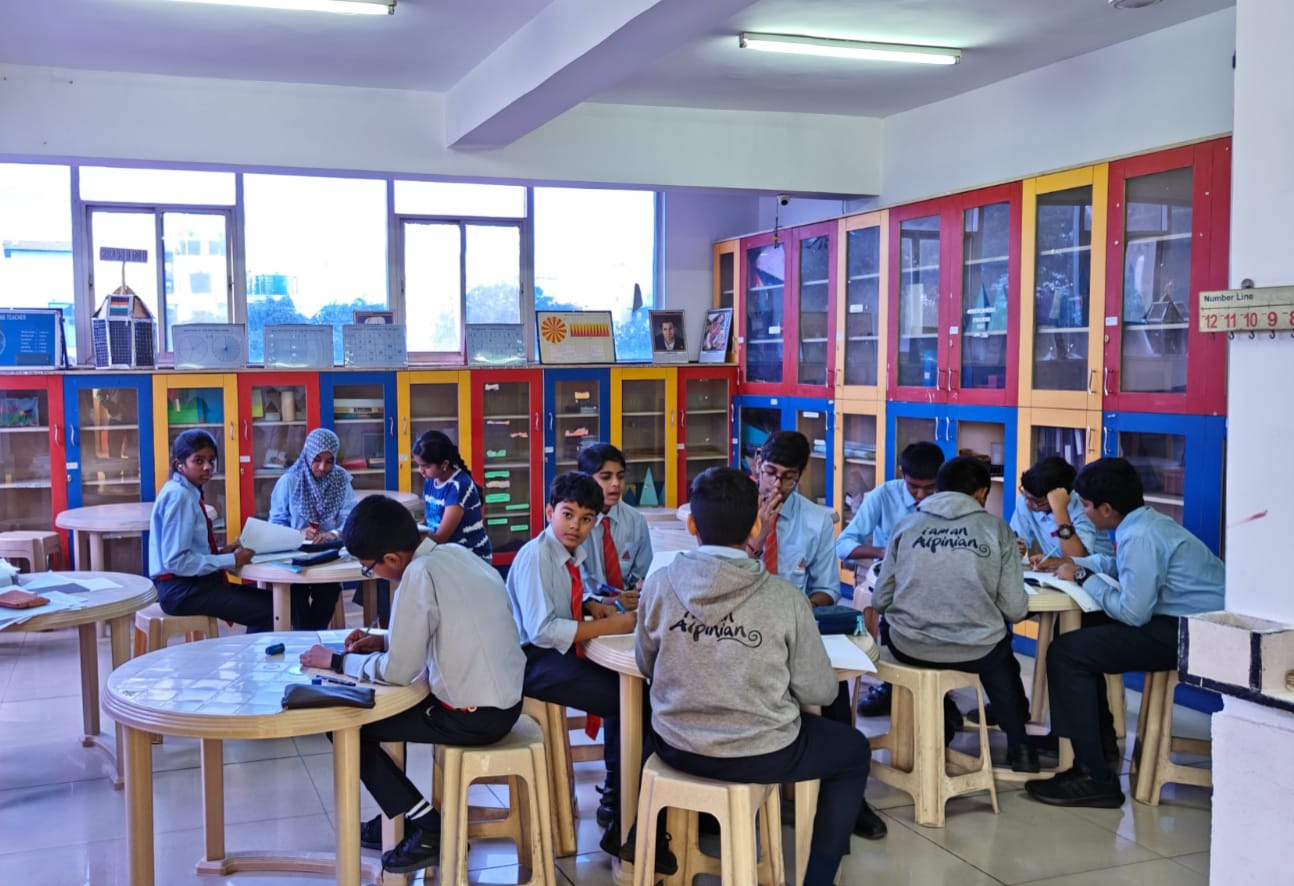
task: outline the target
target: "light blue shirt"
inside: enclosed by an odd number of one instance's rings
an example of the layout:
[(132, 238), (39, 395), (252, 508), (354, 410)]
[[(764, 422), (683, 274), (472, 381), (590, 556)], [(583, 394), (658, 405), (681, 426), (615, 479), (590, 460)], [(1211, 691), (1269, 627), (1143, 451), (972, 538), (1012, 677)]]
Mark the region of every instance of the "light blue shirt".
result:
[(856, 514), (835, 542), (835, 553), (839, 559), (846, 559), (857, 546), (870, 544), (881, 548), (885, 547), (894, 528), (903, 517), (916, 512), (918, 503), (909, 492), (903, 479), (899, 478), (884, 483), (867, 493)]
[[(1050, 509), (1042, 512), (1029, 510), (1024, 495), (1018, 493), (1010, 522), (1011, 530), (1031, 548), (1035, 545), (1045, 557), (1063, 557), (1056, 520)], [(1068, 513), (1078, 538), (1090, 554), (1112, 555), (1115, 551), (1108, 532), (1098, 531), (1084, 512), (1080, 498), (1076, 495), (1071, 495), (1068, 506)]]
[(1117, 579), (1122, 587), (1116, 588), (1095, 576), (1082, 585), (1112, 618), (1133, 626), (1143, 625), (1156, 615), (1178, 616), (1224, 609), (1225, 565), (1195, 536), (1171, 519), (1143, 505), (1126, 516), (1115, 530), (1115, 554), (1075, 558), (1075, 563)]
[(603, 558), (603, 536), (606, 530), (608, 516), (611, 521), (613, 542), (620, 560), (621, 574), (626, 583), (630, 582), (631, 577), (640, 581), (646, 577), (653, 559), (653, 553), (647, 520), (634, 507), (619, 501), (607, 514), (600, 515), (597, 523), (581, 546), (585, 554), (583, 565), (586, 589), (591, 593), (607, 581), (605, 564)]
[(196, 577), (222, 570), (233, 570), (236, 565), (234, 554), (211, 554), (208, 536), (208, 530), (199, 488), (177, 473), (163, 485), (154, 504), (150, 519), (149, 552), (149, 573), (151, 578), (168, 573), (181, 577)]
[(793, 492), (782, 506), (775, 529), (777, 536), (777, 574), (794, 585), (808, 596), (817, 593), (829, 594), (834, 604), (841, 597), (838, 566), (834, 548), (834, 529), (831, 511), (815, 504), (797, 492)]
[[(272, 490), (270, 501), (269, 522), (297, 529), (303, 529), (310, 524), (305, 516), (291, 513), (291, 486), (289, 475), (285, 473), (276, 482)], [(325, 520), (316, 527), (321, 532), (339, 531), (357, 502), (352, 484), (348, 483), (339, 512), (333, 517)]]
[(521, 642), (565, 653), (574, 642), (578, 625), (571, 612), (571, 577), (566, 564), (573, 561), (577, 569), (584, 563), (585, 551), (582, 546), (572, 555), (552, 531), (551, 527), (546, 527), (544, 531), (523, 546), (517, 553), (509, 570), (506, 584)]

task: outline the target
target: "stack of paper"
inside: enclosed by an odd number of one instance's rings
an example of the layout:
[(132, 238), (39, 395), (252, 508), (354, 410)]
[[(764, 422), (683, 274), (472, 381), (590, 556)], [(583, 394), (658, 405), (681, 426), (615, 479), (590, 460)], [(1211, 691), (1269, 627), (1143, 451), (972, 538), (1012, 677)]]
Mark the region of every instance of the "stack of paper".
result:
[(252, 563), (259, 563), (291, 559), (299, 554), (299, 549), (306, 541), (303, 531), (272, 523), (251, 516), (245, 522), (239, 540), (241, 545), (256, 552), (252, 559)]
[(42, 606), (19, 610), (0, 609), (0, 631), (35, 617), (61, 611), (73, 611), (82, 609), (85, 603), (83, 598), (55, 590), (42, 589), (40, 593), (50, 601)]

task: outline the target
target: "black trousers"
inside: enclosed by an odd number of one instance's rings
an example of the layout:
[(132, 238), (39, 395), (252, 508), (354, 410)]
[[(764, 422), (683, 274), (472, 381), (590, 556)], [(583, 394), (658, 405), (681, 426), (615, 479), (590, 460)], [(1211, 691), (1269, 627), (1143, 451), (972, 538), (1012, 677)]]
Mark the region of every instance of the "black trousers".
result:
[(294, 630), (325, 630), (331, 621), (342, 589), (340, 583), (330, 584), (308, 584), (291, 586), (291, 621)]
[(266, 591), (229, 582), (221, 570), (203, 576), (160, 579), (155, 582), (161, 607), (167, 615), (207, 615), (246, 626), (248, 633), (268, 631), (272, 628), (273, 610), (272, 596)]
[(855, 728), (812, 714), (801, 714), (801, 730), (792, 743), (782, 750), (756, 756), (725, 758), (704, 756), (674, 748), (658, 737), (655, 751), (669, 766), (696, 776), (740, 783), (774, 784), (819, 779), (821, 783), (810, 849), (838, 858), (848, 853), (851, 832), (862, 806), (870, 762), (870, 748), (867, 738)]
[(1029, 719), (1029, 703), (1023, 686), (1019, 664), (1012, 651), (1012, 635), (1009, 630), (1005, 637), (986, 654), (978, 659), (954, 662), (935, 662), (909, 656), (900, 649), (892, 635), (886, 637), (887, 644), (895, 658), (901, 663), (917, 667), (954, 670), (974, 673), (978, 676), (1011, 748), (1026, 741), (1026, 724)]
[(1071, 740), (1076, 762), (1088, 769), (1095, 778), (1105, 780), (1114, 776), (1104, 760), (1102, 736), (1114, 735), (1113, 720), (1106, 695), (1105, 674), (1135, 671), (1162, 671), (1177, 668), (1178, 618), (1173, 616), (1155, 616), (1145, 625), (1133, 626), (1113, 621), (1060, 635), (1052, 643), (1048, 651), (1047, 670), (1053, 732)]
[(508, 709), (482, 707), (472, 711), (446, 709), (434, 694), (429, 694), (423, 702), (389, 718), (362, 726), (360, 730), (360, 778), (388, 818), (405, 813), (424, 800), (422, 792), (410, 782), (402, 767), (398, 766), (380, 746), (380, 742), (407, 742), (471, 746), (491, 745), (508, 734), (519, 718), (522, 706), (520, 702)]

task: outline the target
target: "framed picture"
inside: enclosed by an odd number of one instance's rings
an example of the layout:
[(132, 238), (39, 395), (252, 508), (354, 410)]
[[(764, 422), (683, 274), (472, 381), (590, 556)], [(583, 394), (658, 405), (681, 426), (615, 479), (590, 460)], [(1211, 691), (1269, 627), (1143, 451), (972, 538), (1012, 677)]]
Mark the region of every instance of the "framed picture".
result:
[(703, 327), (699, 361), (703, 363), (726, 363), (728, 352), (732, 318), (732, 308), (714, 308), (707, 310)]
[(536, 311), (540, 362), (547, 364), (591, 364), (616, 362), (611, 311)]
[(353, 313), (353, 324), (394, 325), (395, 321), (393, 311), (371, 310), (355, 310)]
[(688, 363), (688, 352), (684, 334), (684, 312), (680, 310), (651, 310), (649, 323), (652, 339), (653, 363)]

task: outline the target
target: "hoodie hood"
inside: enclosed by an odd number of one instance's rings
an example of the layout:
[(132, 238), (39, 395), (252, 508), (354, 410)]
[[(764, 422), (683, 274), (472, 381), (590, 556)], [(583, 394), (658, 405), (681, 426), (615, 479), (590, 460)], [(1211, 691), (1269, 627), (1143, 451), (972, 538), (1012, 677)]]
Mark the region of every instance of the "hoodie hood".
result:
[(707, 626), (714, 626), (733, 613), (739, 606), (756, 593), (772, 578), (760, 562), (749, 558), (733, 558), (701, 554), (691, 551), (678, 554), (664, 569), (671, 590), (688, 613)]
[(921, 513), (952, 520), (959, 519), (975, 513), (984, 513), (984, 508), (971, 496), (960, 492), (950, 491), (936, 493), (923, 500), (918, 506)]

